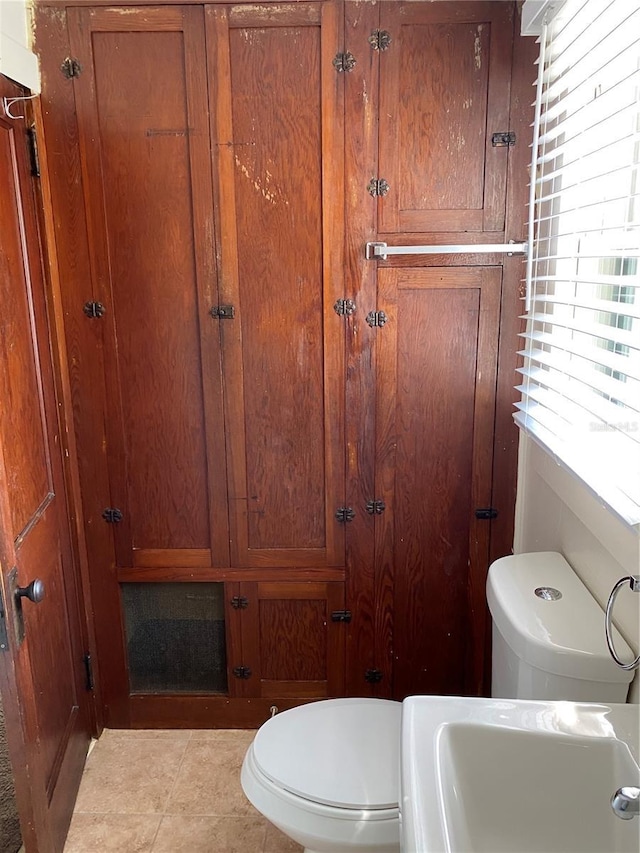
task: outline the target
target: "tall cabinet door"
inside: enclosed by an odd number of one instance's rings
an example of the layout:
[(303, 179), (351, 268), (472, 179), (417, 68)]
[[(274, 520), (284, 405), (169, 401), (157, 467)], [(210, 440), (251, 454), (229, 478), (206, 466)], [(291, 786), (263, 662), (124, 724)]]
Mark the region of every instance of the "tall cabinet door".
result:
[(221, 319), (228, 460), (231, 565), (240, 567), (311, 568), (344, 566), (344, 529), (335, 516), (344, 499), (344, 320), (334, 312), (334, 303), (343, 296), (342, 79), (331, 63), (340, 44), (340, 3), (326, 2), (206, 8), (213, 146), (216, 154), (220, 300), (227, 318)]
[(422, 269), (385, 269), (378, 272), (378, 306), (389, 318), (378, 338), (376, 494), (383, 499), (387, 508), (376, 522), (376, 537), (382, 551), (393, 561), (395, 627), (394, 636), (394, 695), (399, 699), (410, 693), (465, 693), (473, 687), (475, 668), (481, 667), (484, 638), (484, 583), (489, 547), (488, 522), (477, 518), (474, 511), (488, 507), (491, 495), (496, 364), (502, 270), (495, 267), (434, 267)]
[(105, 368), (106, 407), (105, 420), (110, 495), (105, 497), (105, 520), (113, 525), (118, 569), (177, 567), (196, 568), (227, 564), (226, 490), (221, 422), (221, 397), (217, 323), (208, 313), (217, 303), (203, 8), (166, 6), (158, 9), (69, 9), (69, 31), (73, 54), (82, 58), (83, 72), (74, 80), (94, 286), (91, 298), (103, 316), (89, 320), (102, 330)]
[(380, 17), (380, 122), (379, 177), (386, 180), (390, 188), (378, 205), (379, 233), (420, 232), (500, 231), (504, 228), (507, 146), (493, 144), (493, 134), (508, 131), (513, 4), (506, 2), (382, 2)]

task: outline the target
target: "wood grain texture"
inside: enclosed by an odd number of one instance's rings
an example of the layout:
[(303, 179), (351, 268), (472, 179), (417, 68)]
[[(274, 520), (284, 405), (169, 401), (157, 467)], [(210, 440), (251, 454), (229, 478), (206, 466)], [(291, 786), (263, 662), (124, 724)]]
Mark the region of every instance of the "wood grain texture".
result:
[[(82, 639), (76, 571), (71, 543), (60, 442), (60, 434), (37, 215), (26, 145), (26, 124), (23, 120), (9, 121), (0, 120), (0, 172), (2, 229), (1, 262), (5, 274), (2, 278), (2, 331), (7, 348), (0, 349), (0, 384), (3, 400), (11, 402), (11, 412), (4, 409), (0, 422), (0, 562), (2, 566), (2, 591), (9, 642), (4, 654), (11, 656), (22, 720), (21, 732), (11, 734), (24, 739), (30, 805), (20, 804), (34, 825), (25, 827), (25, 836), (45, 853), (62, 850), (71, 815), (89, 739), (88, 703), (82, 687)], [(26, 587), (37, 576), (44, 582), (45, 598), (38, 605), (16, 597), (16, 587)], [(0, 96), (16, 96), (16, 86), (0, 80)], [(30, 418), (34, 423), (11, 423), (10, 417)], [(22, 528), (14, 536), (16, 519)], [(22, 798), (21, 779), (16, 786)]]
[(474, 502), (478, 497), (476, 484), (490, 483), (497, 328), (501, 270), (445, 269), (386, 271), (379, 272), (379, 306), (390, 317), (379, 340), (378, 449), (380, 493), (388, 506), (380, 522), (379, 549), (391, 560), (394, 579), (394, 695), (398, 698), (413, 692), (458, 693), (463, 692), (468, 636), (474, 630), (467, 592), (472, 578), (486, 569), (487, 553), (479, 555), (474, 536)]
[(248, 9), (232, 29), (225, 9), (210, 8), (207, 13), (207, 39), (216, 69), (209, 76), (213, 94), (212, 131), (217, 158), (216, 189), (220, 251), (219, 274), (222, 299), (236, 306), (236, 321), (222, 325), (231, 529), (231, 561), (235, 566), (291, 566), (344, 565), (344, 534), (333, 517), (344, 490), (344, 458), (340, 450), (343, 431), (343, 330), (331, 308), (342, 292), (340, 221), (334, 205), (341, 192), (340, 145), (336, 145), (335, 128), (341, 121), (335, 71), (329, 64), (338, 26), (337, 3), (322, 4), (320, 26), (300, 26), (297, 7), (282, 6), (275, 26), (265, 24), (258, 8), (255, 27)]
[[(346, 230), (346, 296), (356, 303), (356, 312), (347, 319), (346, 408), (347, 505), (356, 508), (356, 515), (346, 532), (348, 577), (346, 595), (353, 619), (347, 627), (346, 682), (348, 695), (387, 695), (391, 682), (390, 674), (391, 658), (385, 648), (385, 639), (390, 643), (389, 612), (390, 599), (380, 594), (376, 587), (376, 565), (374, 557), (374, 535), (375, 517), (363, 510), (368, 501), (374, 498), (376, 332), (365, 323), (366, 314), (376, 305), (376, 267), (364, 258), (363, 246), (376, 232), (377, 203), (366, 190), (369, 173), (376, 174), (378, 130), (378, 80), (379, 56), (369, 48), (368, 37), (379, 26), (379, 4), (347, 2), (345, 6), (345, 48), (358, 57), (356, 65), (345, 77), (345, 147), (346, 219), (349, 224)], [(372, 685), (363, 678), (367, 669), (384, 668), (385, 678), (379, 685)]]
[(95, 100), (80, 117), (80, 131), (100, 140), (97, 146), (86, 145), (87, 168), (91, 168), (91, 191), (86, 200), (96, 227), (93, 250), (104, 303), (109, 312), (105, 327), (110, 366), (105, 373), (109, 401), (109, 435), (124, 457), (110, 459), (113, 504), (126, 514), (128, 525), (116, 529), (131, 542), (120, 542), (121, 565), (130, 548), (205, 548), (210, 542), (201, 364), (199, 347), (193, 213), (191, 207), (191, 175), (188, 136), (203, 130), (192, 126), (187, 115), (185, 73), (172, 73), (159, 88), (156, 83), (168, 62), (176, 71), (184, 69), (186, 50), (198, 50), (197, 45), (185, 45), (181, 32), (95, 32), (92, 39)]
[(243, 612), (242, 635), (243, 663), (251, 668), (253, 674), (246, 684), (251, 696), (326, 697), (344, 695), (344, 664), (345, 624), (331, 621), (331, 612), (344, 608), (344, 587), (342, 583), (243, 582), (240, 586), (241, 592), (249, 601), (248, 608)]
[[(37, 354), (34, 350), (35, 321), (31, 296), (29, 262), (24, 252), (25, 240), (25, 226), (18, 183), (9, 180), (16, 165), (15, 135), (9, 132), (10, 125), (5, 125), (1, 136), (0, 169), (7, 182), (0, 196), (0, 230), (3, 236), (0, 254), (0, 357), (3, 367), (1, 376), (0, 437), (4, 450), (9, 505), (11, 509), (11, 536), (15, 541), (29, 524), (39, 507), (53, 491), (43, 398), (42, 379)], [(25, 145), (21, 134), (17, 144)]]
[(60, 74), (60, 56), (69, 56), (66, 12), (38, 7), (36, 11), (36, 39), (40, 55), (42, 82), (42, 129), (46, 152), (48, 186), (51, 194), (51, 219), (54, 227), (48, 238), (55, 247), (58, 273), (63, 284), (60, 294), (77, 451), (91, 589), (93, 623), (100, 680), (105, 692), (97, 697), (98, 703), (109, 703), (116, 719), (127, 720), (126, 679), (122, 633), (114, 630), (114, 614), (119, 612), (119, 590), (113, 581), (114, 549), (112, 532), (100, 517), (110, 494), (106, 457), (103, 451), (106, 441), (104, 419), (105, 404), (102, 330), (99, 324), (88, 322), (82, 311), (83, 302), (98, 296), (93, 290), (83, 191), (84, 181), (75, 110), (73, 83)]
[(502, 230), (504, 223), (504, 190), (508, 150), (492, 147), (490, 136), (508, 120), (510, 62), (512, 38), (512, 4), (502, 3), (394, 3), (381, 3), (381, 27), (392, 34), (392, 46), (380, 55), (381, 70), (380, 109), (381, 122), (379, 175), (390, 183), (390, 193), (378, 201), (381, 232), (483, 231)]

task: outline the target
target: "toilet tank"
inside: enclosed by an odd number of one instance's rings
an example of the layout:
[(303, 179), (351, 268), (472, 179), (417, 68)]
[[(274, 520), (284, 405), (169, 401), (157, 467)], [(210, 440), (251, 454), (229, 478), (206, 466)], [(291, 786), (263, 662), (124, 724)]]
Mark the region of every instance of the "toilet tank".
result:
[[(603, 610), (560, 553), (541, 552), (504, 557), (491, 564), (487, 584), (487, 599), (493, 620), (492, 697), (614, 703), (625, 703), (633, 673), (618, 668), (611, 658), (606, 643)], [(614, 630), (614, 642), (620, 656), (627, 661), (633, 659), (633, 653), (618, 632)]]

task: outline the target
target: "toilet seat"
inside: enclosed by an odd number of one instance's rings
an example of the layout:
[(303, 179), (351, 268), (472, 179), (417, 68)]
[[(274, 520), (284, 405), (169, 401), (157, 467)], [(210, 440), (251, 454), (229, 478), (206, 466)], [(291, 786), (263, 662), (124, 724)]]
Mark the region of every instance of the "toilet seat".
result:
[(276, 716), (267, 722), (258, 732), (251, 748), (252, 760), (256, 769), (277, 788), (309, 803), (336, 809), (386, 813), (397, 810), (399, 791), (399, 755), (401, 704), (390, 700), (349, 698), (322, 701), (301, 706)]

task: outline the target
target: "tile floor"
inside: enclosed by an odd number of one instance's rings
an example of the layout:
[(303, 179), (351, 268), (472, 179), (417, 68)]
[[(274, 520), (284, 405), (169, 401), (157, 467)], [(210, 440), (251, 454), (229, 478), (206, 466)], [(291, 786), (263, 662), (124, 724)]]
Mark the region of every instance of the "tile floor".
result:
[(189, 853), (299, 853), (303, 850), (265, 820), (244, 797), (239, 780), (242, 760), (255, 732), (223, 730), (183, 731), (132, 731), (106, 730), (88, 757), (64, 853)]

